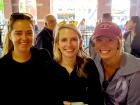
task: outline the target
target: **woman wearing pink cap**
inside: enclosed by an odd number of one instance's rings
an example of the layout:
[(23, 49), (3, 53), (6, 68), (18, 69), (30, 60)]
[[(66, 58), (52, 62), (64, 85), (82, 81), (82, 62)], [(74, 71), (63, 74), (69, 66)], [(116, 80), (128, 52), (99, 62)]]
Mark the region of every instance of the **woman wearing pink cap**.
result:
[(139, 82), (140, 78), (140, 59), (137, 58), (132, 55), (129, 54), (124, 52), (123, 49), (123, 40), (122, 36), (121, 31), (117, 25), (111, 22), (103, 22), (100, 24), (98, 24), (93, 35), (93, 39), (95, 42), (95, 44), (97, 55), (95, 58), (95, 61), (98, 68), (100, 74), (100, 78), (104, 92), (105, 101), (106, 105), (140, 105), (140, 90), (139, 92), (140, 86)]

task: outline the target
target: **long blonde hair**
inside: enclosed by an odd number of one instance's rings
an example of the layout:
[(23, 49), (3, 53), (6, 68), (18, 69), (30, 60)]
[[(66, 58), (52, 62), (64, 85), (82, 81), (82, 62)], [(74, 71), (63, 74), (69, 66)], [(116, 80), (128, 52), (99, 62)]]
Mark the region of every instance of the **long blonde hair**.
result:
[[(54, 47), (53, 51), (54, 55), (54, 60), (58, 63), (60, 63), (62, 59), (62, 54), (59, 49), (58, 47), (59, 37), (59, 33), (61, 29), (65, 28), (70, 29), (76, 32), (80, 40), (82, 40), (81, 34), (79, 30), (78, 31), (77, 27), (71, 24), (64, 24), (62, 25), (58, 25), (55, 27), (54, 34)], [(87, 74), (85, 72), (84, 67), (87, 61), (87, 56), (83, 50), (82, 45), (79, 49), (77, 56), (77, 61), (81, 61), (77, 63), (80, 63), (80, 66), (78, 71), (76, 72), (78, 72), (78, 76), (83, 77), (87, 77)]]

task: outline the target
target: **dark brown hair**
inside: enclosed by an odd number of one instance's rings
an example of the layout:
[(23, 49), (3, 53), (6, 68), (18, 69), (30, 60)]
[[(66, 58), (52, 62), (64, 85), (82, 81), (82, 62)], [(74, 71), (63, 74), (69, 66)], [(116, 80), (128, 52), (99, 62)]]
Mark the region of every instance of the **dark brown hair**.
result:
[(6, 55), (7, 53), (13, 49), (13, 44), (11, 40), (10, 39), (11, 32), (13, 29), (13, 24), (18, 20), (25, 20), (29, 21), (32, 26), (33, 26), (33, 22), (34, 24), (33, 19), (32, 15), (31, 15), (27, 13), (12, 13), (8, 22), (8, 23), (7, 27), (8, 31), (5, 36), (4, 47), (3, 46), (2, 56)]

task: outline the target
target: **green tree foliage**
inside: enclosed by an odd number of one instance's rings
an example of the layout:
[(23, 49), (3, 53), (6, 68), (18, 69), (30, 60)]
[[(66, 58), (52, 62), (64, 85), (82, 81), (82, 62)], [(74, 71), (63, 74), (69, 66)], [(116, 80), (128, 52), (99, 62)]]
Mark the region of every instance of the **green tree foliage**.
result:
[(0, 11), (3, 11), (4, 7), (3, 2), (3, 0), (0, 0)]

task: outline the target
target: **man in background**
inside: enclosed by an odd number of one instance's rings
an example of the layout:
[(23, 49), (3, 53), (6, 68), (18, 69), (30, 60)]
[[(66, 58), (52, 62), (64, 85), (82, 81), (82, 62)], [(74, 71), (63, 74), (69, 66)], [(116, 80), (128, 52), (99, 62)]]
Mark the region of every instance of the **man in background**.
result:
[(53, 57), (53, 39), (54, 41), (53, 32), (54, 27), (55, 28), (57, 21), (56, 23), (56, 19), (55, 16), (54, 16), (50, 14), (49, 13), (46, 17), (45, 15), (44, 22), (44, 27), (37, 36), (35, 43), (35, 47), (39, 48), (43, 48), (47, 49), (52, 57)]
[(102, 22), (108, 21), (112, 22), (112, 18), (111, 13), (104, 13), (102, 16)]

